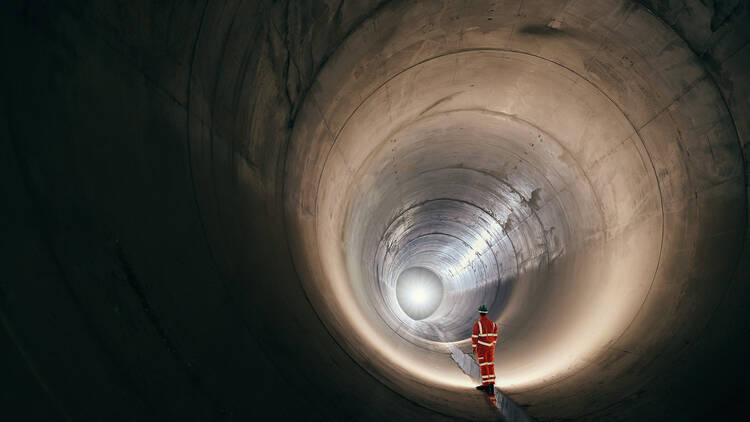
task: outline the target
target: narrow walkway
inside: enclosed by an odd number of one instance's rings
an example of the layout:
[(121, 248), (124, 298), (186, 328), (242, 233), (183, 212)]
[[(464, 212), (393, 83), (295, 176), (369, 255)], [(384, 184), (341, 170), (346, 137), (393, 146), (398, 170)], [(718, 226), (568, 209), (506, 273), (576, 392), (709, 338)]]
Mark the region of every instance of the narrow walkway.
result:
[[(499, 389), (495, 388), (495, 394), (496, 404), (494, 405), (500, 413), (501, 420), (509, 422), (536, 422), (536, 420), (525, 413), (523, 409), (506, 396), (501, 393)], [(451, 346), (451, 356), (462, 371), (474, 380), (478, 386), (481, 382), (480, 370), (479, 366), (472, 356), (464, 352), (455, 346)], [(485, 393), (476, 392), (480, 395)], [(487, 403), (491, 403), (489, 399)]]

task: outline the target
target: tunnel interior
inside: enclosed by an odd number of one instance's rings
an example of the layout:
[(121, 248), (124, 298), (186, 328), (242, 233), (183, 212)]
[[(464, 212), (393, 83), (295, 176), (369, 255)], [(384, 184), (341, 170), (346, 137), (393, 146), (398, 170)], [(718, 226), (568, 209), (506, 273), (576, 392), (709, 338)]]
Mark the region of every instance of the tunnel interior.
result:
[(1, 250), (9, 275), (0, 282), (0, 317), (8, 376), (2, 401), (11, 413), (66, 420), (244, 419), (308, 416), (314, 420), (494, 420), (498, 418), (454, 358), (456, 351), (471, 352), (470, 333), (481, 304), (501, 330), (495, 354), (498, 388), (536, 420), (700, 420), (732, 410), (748, 368), (742, 349), (748, 342), (747, 172), (745, 147), (750, 131), (750, 31), (744, 24), (750, 12), (740, 1), (450, 1), (207, 2), (201, 5), (71, 1), (53, 5), (13, 4), (4, 18), (3, 41), (9, 64), (3, 71), (3, 213), (10, 223)]

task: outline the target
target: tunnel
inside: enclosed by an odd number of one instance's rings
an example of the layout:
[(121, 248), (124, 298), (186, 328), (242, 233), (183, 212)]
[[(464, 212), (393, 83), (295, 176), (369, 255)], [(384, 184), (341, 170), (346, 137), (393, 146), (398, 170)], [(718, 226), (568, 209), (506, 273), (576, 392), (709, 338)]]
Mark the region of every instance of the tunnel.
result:
[(173, 1), (16, 1), (2, 6), (3, 51), (0, 144), (3, 234), (0, 285), (2, 420), (162, 420), (469, 421), (518, 420), (489, 404), (455, 356), (471, 356), (471, 331), (481, 304), (500, 330), (495, 352), (496, 387), (507, 400), (535, 421), (619, 421), (726, 420), (740, 410), (747, 393), (750, 299), (746, 146), (750, 138), (750, 8), (742, 0), (455, 0)]

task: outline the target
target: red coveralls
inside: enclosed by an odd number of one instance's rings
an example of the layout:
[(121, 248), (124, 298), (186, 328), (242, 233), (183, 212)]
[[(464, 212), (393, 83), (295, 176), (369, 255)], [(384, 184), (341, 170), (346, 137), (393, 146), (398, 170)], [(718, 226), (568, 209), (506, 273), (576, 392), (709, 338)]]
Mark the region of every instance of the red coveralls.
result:
[(482, 385), (495, 384), (494, 357), (495, 345), (497, 341), (498, 333), (497, 325), (485, 315), (481, 315), (473, 327), (472, 334), (472, 351), (477, 353), (478, 362), (480, 366), (482, 381)]

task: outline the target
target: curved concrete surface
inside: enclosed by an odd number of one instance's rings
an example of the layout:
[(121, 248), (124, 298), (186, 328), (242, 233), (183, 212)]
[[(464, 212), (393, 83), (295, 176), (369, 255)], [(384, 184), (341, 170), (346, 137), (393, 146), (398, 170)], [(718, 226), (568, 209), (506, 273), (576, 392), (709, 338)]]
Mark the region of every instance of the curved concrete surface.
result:
[(77, 420), (305, 418), (316, 420), (493, 420), (497, 418), (450, 355), (470, 349), (469, 336), (478, 304), (486, 304), (501, 331), (496, 357), (499, 388), (538, 420), (658, 420), (719, 418), (733, 410), (745, 391), (748, 285), (746, 144), (750, 130), (750, 55), (747, 5), (738, 1), (516, 1), (457, 1), (169, 3), (87, 2), (10, 7), (3, 16), (2, 191), (6, 230), (1, 245), (6, 276), (0, 280), (0, 315), (5, 368), (2, 399), (6, 414), (32, 419)]

